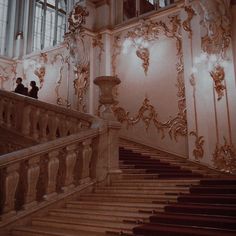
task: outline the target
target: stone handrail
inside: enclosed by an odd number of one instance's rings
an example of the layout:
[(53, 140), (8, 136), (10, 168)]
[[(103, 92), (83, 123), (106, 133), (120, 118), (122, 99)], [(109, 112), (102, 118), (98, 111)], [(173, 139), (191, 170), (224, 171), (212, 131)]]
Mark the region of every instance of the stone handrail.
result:
[(44, 142), (58, 138), (67, 136), (71, 134), (77, 133), (83, 130), (90, 128), (96, 120), (93, 116), (75, 111), (66, 109), (58, 106), (33, 99), (32, 98), (6, 91), (0, 90), (0, 126), (6, 127), (22, 134), (26, 137), (34, 140), (38, 142)]
[(85, 114), (63, 108), (9, 92), (0, 90), (0, 126), (6, 128), (16, 131), (40, 143), (34, 146), (0, 156), (0, 227), (10, 223), (45, 206), (63, 198), (75, 192), (79, 187), (106, 180), (108, 175), (120, 173), (118, 165), (118, 131), (120, 128), (120, 123), (113, 121), (107, 121)]
[(51, 141), (4, 155), (0, 156), (0, 177), (1, 181), (0, 202), (0, 210), (2, 221), (6, 221), (15, 216), (17, 211), (21, 211), (39, 207), (45, 201), (50, 201), (56, 196), (70, 191), (78, 185), (87, 183), (96, 178), (99, 151), (97, 145), (97, 140), (99, 132), (98, 129), (90, 129), (77, 134)]

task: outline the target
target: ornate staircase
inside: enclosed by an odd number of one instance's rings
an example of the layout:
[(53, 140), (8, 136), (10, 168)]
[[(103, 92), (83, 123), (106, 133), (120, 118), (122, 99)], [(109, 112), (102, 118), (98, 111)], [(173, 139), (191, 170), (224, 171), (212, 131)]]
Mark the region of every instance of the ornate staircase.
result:
[(15, 227), (12, 231), (12, 235), (17, 236), (24, 236), (42, 235), (49, 236), (72, 236), (79, 235), (83, 236), (116, 235), (145, 235), (156, 236), (160, 235), (165, 236), (175, 235), (184, 236), (207, 236), (214, 235), (227, 236), (236, 235), (236, 178), (226, 176), (222, 176), (217, 172), (176, 157), (164, 152), (147, 149), (129, 144), (122, 143), (123, 148), (120, 148), (120, 167), (122, 171), (120, 178), (112, 181), (109, 185), (96, 187), (89, 193), (84, 193), (79, 196), (77, 200), (67, 201), (63, 207), (50, 210), (47, 215), (33, 218), (31, 224), (27, 226)]

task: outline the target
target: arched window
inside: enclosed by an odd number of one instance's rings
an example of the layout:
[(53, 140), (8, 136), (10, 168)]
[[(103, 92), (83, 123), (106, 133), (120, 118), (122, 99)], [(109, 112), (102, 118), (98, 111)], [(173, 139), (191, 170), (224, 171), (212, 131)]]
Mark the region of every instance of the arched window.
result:
[(67, 0), (36, 0), (35, 9), (34, 33), (33, 42), (33, 51), (42, 49), (51, 46), (53, 46), (63, 41), (63, 36), (65, 32), (66, 28), (66, 20), (67, 4)]
[(6, 34), (7, 19), (8, 5), (8, 0), (0, 0), (0, 54), (3, 55), (5, 54)]

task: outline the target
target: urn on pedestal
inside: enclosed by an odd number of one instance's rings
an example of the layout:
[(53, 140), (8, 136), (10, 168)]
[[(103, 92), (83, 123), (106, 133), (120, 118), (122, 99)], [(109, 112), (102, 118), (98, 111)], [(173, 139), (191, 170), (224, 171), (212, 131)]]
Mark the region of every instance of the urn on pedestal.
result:
[(112, 76), (100, 76), (96, 78), (95, 77), (94, 83), (99, 86), (101, 94), (100, 92), (100, 94), (99, 101), (101, 105), (104, 105), (104, 109), (101, 113), (101, 117), (108, 120), (115, 120), (115, 118), (113, 114), (111, 109), (111, 105), (115, 103), (115, 100), (112, 92), (113, 88), (121, 82), (119, 78)]

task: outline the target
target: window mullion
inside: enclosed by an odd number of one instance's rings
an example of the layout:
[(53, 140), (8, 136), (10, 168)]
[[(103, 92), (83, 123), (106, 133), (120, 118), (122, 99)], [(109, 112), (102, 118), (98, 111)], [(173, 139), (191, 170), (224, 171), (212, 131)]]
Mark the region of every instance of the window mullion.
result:
[(44, 2), (42, 6), (43, 8), (42, 20), (41, 23), (42, 25), (41, 30), (42, 28), (41, 37), (41, 49), (43, 49), (45, 44), (45, 38), (46, 22), (46, 16), (47, 4), (47, 0), (44, 0)]
[(56, 45), (57, 41), (57, 34), (58, 26), (57, 28), (58, 24), (58, 4), (59, 0), (56, 0), (55, 3), (55, 19), (54, 30), (53, 45)]

